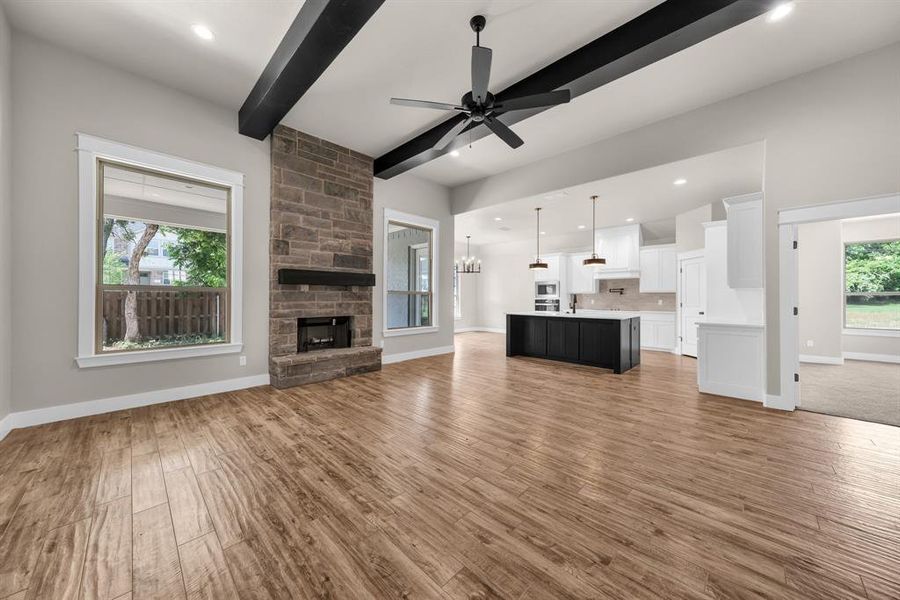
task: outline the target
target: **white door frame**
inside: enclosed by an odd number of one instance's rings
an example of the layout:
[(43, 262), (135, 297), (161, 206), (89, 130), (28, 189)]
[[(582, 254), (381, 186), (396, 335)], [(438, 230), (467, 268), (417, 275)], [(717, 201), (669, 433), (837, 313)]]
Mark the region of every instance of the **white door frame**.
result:
[(677, 266), (678, 270), (676, 274), (676, 337), (675, 354), (682, 355), (682, 309), (681, 305), (682, 287), (682, 280), (681, 275), (682, 265), (682, 261), (689, 259), (700, 258), (705, 258), (705, 247), (699, 249), (683, 252), (677, 254)]
[(779, 331), (781, 396), (778, 400), (778, 408), (792, 410), (799, 405), (799, 385), (795, 383), (795, 376), (799, 371), (799, 348), (798, 317), (795, 313), (799, 291), (799, 279), (797, 269), (797, 250), (795, 246), (797, 225), (808, 223), (900, 213), (900, 194), (885, 195), (796, 208), (778, 210), (779, 244)]

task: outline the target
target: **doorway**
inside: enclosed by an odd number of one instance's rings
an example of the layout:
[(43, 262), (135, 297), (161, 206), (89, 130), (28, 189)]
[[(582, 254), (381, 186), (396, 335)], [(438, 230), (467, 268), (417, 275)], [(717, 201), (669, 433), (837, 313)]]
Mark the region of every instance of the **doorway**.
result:
[[(862, 219), (900, 213), (900, 194), (779, 211), (779, 289), (781, 393), (780, 404), (788, 409), (803, 408), (866, 420), (888, 422), (892, 420), (875, 416), (875, 411), (865, 412), (863, 398), (871, 396), (873, 408), (889, 389), (895, 392), (889, 396), (897, 397), (896, 390), (900, 388), (899, 367), (895, 364), (881, 366), (858, 363), (874, 356), (852, 352), (853, 338), (860, 335), (854, 324), (860, 310), (853, 291), (846, 287), (844, 272), (847, 253), (842, 237), (837, 240), (836, 265), (829, 265), (839, 273), (833, 286), (826, 285), (837, 297), (838, 312), (834, 326), (838, 333), (837, 350), (829, 350), (835, 343), (825, 343), (824, 332), (828, 324), (811, 326), (805, 322), (803, 340), (800, 335), (802, 318), (811, 319), (820, 317), (812, 311), (823, 305), (827, 291), (811, 295), (816, 299), (801, 306), (800, 279), (821, 283), (826, 274), (825, 253), (807, 241), (807, 249), (815, 254), (812, 267), (808, 261), (799, 261), (805, 241), (800, 237), (801, 226)], [(877, 334), (887, 338), (900, 336), (899, 331)], [(859, 386), (872, 387), (872, 393), (867, 396)], [(889, 413), (900, 411), (900, 406), (888, 406)], [(848, 304), (852, 305), (850, 311), (852, 319), (847, 320)], [(826, 373), (822, 370), (827, 366), (833, 368)], [(801, 352), (806, 366), (801, 366)], [(873, 375), (876, 371), (888, 375)], [(850, 406), (854, 399), (860, 401)]]
[(679, 354), (697, 358), (698, 330), (697, 324), (705, 318), (706, 304), (706, 277), (705, 254), (703, 250), (678, 254), (678, 273), (677, 300), (678, 304), (677, 319), (679, 330)]

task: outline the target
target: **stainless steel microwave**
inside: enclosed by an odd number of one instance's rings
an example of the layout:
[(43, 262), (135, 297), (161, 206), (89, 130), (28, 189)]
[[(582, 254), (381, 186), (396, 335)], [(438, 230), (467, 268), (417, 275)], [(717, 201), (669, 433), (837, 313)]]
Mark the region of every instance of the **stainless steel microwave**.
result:
[(535, 283), (535, 299), (548, 298), (559, 298), (559, 281), (539, 281)]

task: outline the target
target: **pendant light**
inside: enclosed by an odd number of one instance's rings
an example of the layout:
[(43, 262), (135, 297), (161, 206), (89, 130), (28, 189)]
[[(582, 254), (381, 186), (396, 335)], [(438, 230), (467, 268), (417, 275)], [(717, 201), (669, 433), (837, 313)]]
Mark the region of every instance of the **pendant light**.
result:
[(470, 255), (469, 251), (470, 235), (466, 235), (467, 243), (465, 256), (461, 257), (461, 261), (455, 262), (455, 271), (457, 274), (464, 273), (481, 273), (481, 261)]
[(592, 204), (592, 256), (583, 260), (583, 266), (597, 266), (606, 264), (606, 259), (598, 256), (596, 244), (596, 220), (595, 216), (596, 210), (596, 201), (598, 196), (595, 195), (591, 196)]
[(536, 258), (534, 263), (529, 264), (529, 269), (548, 269), (548, 264), (540, 259), (540, 253), (540, 214), (541, 208), (539, 207), (535, 209), (537, 217), (537, 227), (536, 231), (537, 249), (537, 253)]

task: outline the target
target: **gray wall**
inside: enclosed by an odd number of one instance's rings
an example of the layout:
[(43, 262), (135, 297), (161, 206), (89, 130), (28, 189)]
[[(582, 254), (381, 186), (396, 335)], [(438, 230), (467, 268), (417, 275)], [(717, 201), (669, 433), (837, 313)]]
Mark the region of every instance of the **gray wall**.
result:
[(708, 204), (676, 216), (676, 251), (680, 253), (704, 248), (705, 242), (705, 231), (702, 223), (712, 221), (712, 214), (711, 205)]
[[(798, 270), (799, 334), (800, 354), (835, 359), (842, 358), (842, 315), (843, 305), (842, 282), (842, 264), (841, 221), (801, 224), (798, 228)], [(808, 346), (808, 342), (812, 342), (813, 346)]]
[(767, 365), (768, 393), (780, 394), (779, 317), (779, 281), (777, 216), (779, 209), (838, 201), (900, 191), (900, 110), (900, 44), (893, 45), (641, 128), (558, 156), (452, 189), (453, 211), (457, 213), (601, 179), (749, 143), (765, 141), (765, 212)]
[(4, 282), (0, 287), (0, 423), (10, 411), (12, 388), (11, 381), (12, 339), (11, 331), (12, 293), (12, 256), (11, 159), (11, 83), (10, 74), (11, 32), (0, 4), (0, 281)]
[[(388, 180), (375, 179), (373, 228), (374, 266), (376, 274), (376, 286), (373, 297), (373, 342), (376, 346), (383, 343), (383, 357), (412, 352), (424, 352), (453, 345), (453, 330), (452, 275), (454, 240), (454, 220), (450, 210), (449, 191), (443, 186), (421, 179), (410, 174), (404, 174)], [(384, 275), (383, 270), (385, 225), (384, 212), (387, 208), (439, 221), (438, 260), (434, 274), (438, 296), (437, 324), (439, 328), (438, 332), (388, 337), (384, 337)]]
[[(14, 144), (13, 169), (13, 308), (13, 410), (20, 411), (267, 373), (269, 145), (237, 134), (236, 113), (17, 32), (13, 35), (13, 140)], [(79, 370), (75, 365), (77, 322), (77, 195), (75, 133), (79, 131), (245, 173), (244, 274), (244, 340), (247, 365), (241, 368), (236, 355)]]

